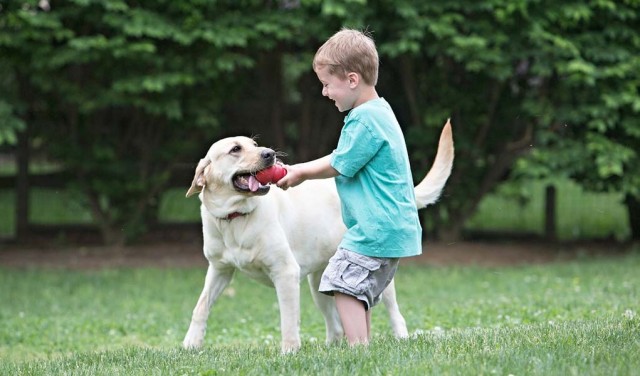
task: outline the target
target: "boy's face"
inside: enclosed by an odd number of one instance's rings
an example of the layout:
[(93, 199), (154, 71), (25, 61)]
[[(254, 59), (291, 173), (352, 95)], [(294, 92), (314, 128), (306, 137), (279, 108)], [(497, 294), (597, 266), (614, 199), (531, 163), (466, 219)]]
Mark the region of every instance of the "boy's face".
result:
[(325, 96), (334, 101), (336, 106), (340, 112), (343, 112), (351, 109), (360, 103), (357, 103), (358, 97), (357, 85), (358, 77), (354, 77), (355, 73), (348, 74), (346, 78), (339, 78), (341, 77), (329, 73), (329, 67), (324, 66), (319, 68), (315, 71), (322, 85), (322, 95)]

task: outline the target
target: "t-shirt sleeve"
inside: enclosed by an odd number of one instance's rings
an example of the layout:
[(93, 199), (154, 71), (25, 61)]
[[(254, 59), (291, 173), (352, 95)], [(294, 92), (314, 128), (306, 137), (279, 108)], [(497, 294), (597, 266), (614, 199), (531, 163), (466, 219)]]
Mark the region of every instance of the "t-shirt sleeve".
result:
[(352, 177), (365, 165), (369, 162), (378, 151), (382, 145), (383, 141), (381, 137), (376, 135), (371, 128), (359, 121), (352, 121), (344, 126), (339, 139), (337, 147), (332, 153), (331, 164), (340, 174), (348, 177)]

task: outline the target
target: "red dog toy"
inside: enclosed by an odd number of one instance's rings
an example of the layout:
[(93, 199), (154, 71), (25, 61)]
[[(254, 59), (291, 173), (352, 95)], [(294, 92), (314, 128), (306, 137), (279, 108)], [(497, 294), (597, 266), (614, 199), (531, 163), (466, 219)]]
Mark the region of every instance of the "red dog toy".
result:
[(270, 167), (260, 171), (256, 173), (256, 178), (260, 183), (264, 185), (264, 184), (275, 183), (281, 179), (287, 174), (287, 170), (283, 167), (279, 165), (274, 165)]

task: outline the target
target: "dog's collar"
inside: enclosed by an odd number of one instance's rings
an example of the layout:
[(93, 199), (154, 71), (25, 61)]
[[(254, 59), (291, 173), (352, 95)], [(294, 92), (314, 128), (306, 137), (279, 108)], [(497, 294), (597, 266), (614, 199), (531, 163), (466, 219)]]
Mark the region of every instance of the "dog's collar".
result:
[(231, 213), (225, 217), (221, 218), (222, 219), (230, 221), (238, 217), (246, 215), (250, 213), (232, 212), (234, 213)]

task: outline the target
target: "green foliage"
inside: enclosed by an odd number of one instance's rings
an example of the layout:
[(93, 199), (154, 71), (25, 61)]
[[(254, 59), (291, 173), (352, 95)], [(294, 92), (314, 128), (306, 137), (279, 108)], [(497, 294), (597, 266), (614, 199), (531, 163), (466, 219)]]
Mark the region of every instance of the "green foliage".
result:
[(557, 76), (548, 81), (547, 96), (544, 100), (549, 102), (549, 108), (553, 110), (553, 120), (543, 130), (552, 134), (542, 138), (541, 151), (532, 155), (530, 163), (523, 163), (518, 170), (527, 175), (529, 167), (537, 171), (543, 164), (550, 170), (561, 171), (581, 182), (586, 188), (598, 191), (617, 191), (638, 197), (640, 150), (639, 123), (640, 105), (640, 44), (638, 3), (632, 2), (617, 3), (609, 1), (603, 1), (590, 4), (564, 4), (555, 11), (549, 10), (545, 12), (554, 25), (557, 34), (563, 34), (552, 39), (543, 38), (541, 44), (552, 58), (562, 51), (567, 56), (560, 59), (547, 59), (548, 63), (554, 62), (555, 67), (548, 68)]
[(12, 106), (4, 101), (0, 101), (0, 123), (3, 126), (0, 126), (0, 145), (5, 144), (17, 144), (17, 132), (24, 130), (25, 126), (24, 121), (12, 113)]
[(49, 155), (61, 162), (75, 177), (69, 186), (83, 193), (96, 221), (102, 227), (106, 242), (120, 242), (144, 231), (146, 224), (156, 216), (158, 198), (163, 191), (173, 161), (182, 156), (196, 162), (201, 139), (211, 139), (220, 128), (220, 109), (223, 103), (234, 99), (233, 83), (241, 72), (254, 66), (256, 51), (296, 37), (293, 30), (303, 25), (296, 17), (280, 18), (282, 10), (268, 8), (254, 2), (196, 2), (182, 3), (164, 2), (142, 6), (118, 0), (103, 1), (77, 1), (53, 4), (46, 12), (32, 4), (4, 3), (0, 15), (0, 52), (9, 61), (7, 72), (12, 72), (28, 93), (10, 105), (0, 101), (0, 137), (14, 143), (16, 130), (24, 126), (19, 118), (9, 116), (19, 108)]
[[(640, 60), (640, 4), (633, 2), (484, 1), (480, 2), (457, 1), (416, 3), (400, 1), (384, 23), (375, 24), (384, 69), (396, 70), (388, 89), (405, 115), (408, 138), (417, 162), (428, 160), (435, 145), (437, 131), (447, 117), (452, 116), (457, 158), (447, 197), (438, 205), (446, 207), (444, 219), (464, 222), (474, 211), (481, 197), (496, 187), (502, 179), (512, 172), (515, 163), (522, 155), (531, 157), (518, 165), (515, 176), (541, 177), (562, 174), (573, 178), (589, 189), (599, 191), (615, 191), (637, 195), (640, 184), (639, 156)], [(418, 171), (418, 177), (425, 170), (423, 161)], [(391, 66), (384, 64), (386, 58), (393, 58)]]
[[(35, 1), (3, 3), (0, 13), (0, 78), (4, 84), (0, 104), (0, 142), (15, 142), (15, 133), (27, 124), (46, 152), (77, 174), (72, 186), (86, 193), (96, 221), (115, 232), (123, 228), (128, 237), (140, 232), (156, 215), (158, 199), (173, 161), (195, 162), (209, 142), (224, 133), (240, 129), (254, 134), (280, 132), (272, 137), (296, 146), (305, 133), (299, 112), (311, 106), (303, 100), (310, 73), (310, 57), (326, 38), (343, 26), (372, 30), (381, 58), (379, 93), (390, 101), (400, 119), (408, 140), (416, 178), (425, 172), (433, 155), (439, 130), (448, 116), (452, 118), (457, 151), (454, 173), (434, 220), (434, 228), (460, 232), (485, 194), (489, 193), (506, 177), (535, 177), (565, 174), (592, 190), (621, 192), (639, 197), (640, 103), (640, 3), (608, 1), (460, 0), (420, 2), (404, 0), (394, 2), (314, 0), (296, 1), (164, 1), (143, 3), (119, 0), (54, 2), (47, 12), (37, 7)], [(254, 101), (279, 108), (243, 120), (245, 124), (233, 124), (235, 112), (252, 113)], [(282, 122), (280, 129), (266, 128), (262, 115)], [(270, 70), (269, 59), (296, 63)], [(306, 116), (324, 121), (324, 113), (309, 112)], [(306, 64), (308, 74), (299, 70)]]
[[(18, 86), (10, 64), (9, 65), (3, 57), (0, 61), (0, 146), (6, 145), (15, 145), (17, 142), (17, 134), (25, 129), (25, 121), (20, 115), (21, 102), (17, 97), (16, 90)], [(2, 19), (0, 16), (0, 29), (2, 26)], [(0, 49), (0, 54), (2, 53), (2, 49)]]
[(567, 374), (633, 373), (640, 364), (637, 356), (639, 321), (638, 295), (640, 258), (637, 253), (610, 259), (588, 259), (562, 264), (508, 268), (446, 267), (442, 268), (402, 266), (397, 275), (398, 298), (412, 337), (405, 341), (393, 340), (384, 309), (377, 307), (372, 315), (374, 336), (370, 347), (352, 349), (345, 345), (325, 347), (323, 321), (306, 288), (302, 288), (301, 321), (302, 350), (293, 356), (282, 356), (279, 352), (279, 318), (275, 291), (239, 275), (213, 308), (203, 350), (185, 351), (179, 348), (204, 278), (205, 260), (201, 269), (111, 269), (84, 271), (34, 269), (22, 270), (2, 269), (0, 273), (0, 300), (13, 303), (0, 305), (0, 373), (5, 374), (183, 374), (416, 374)]

